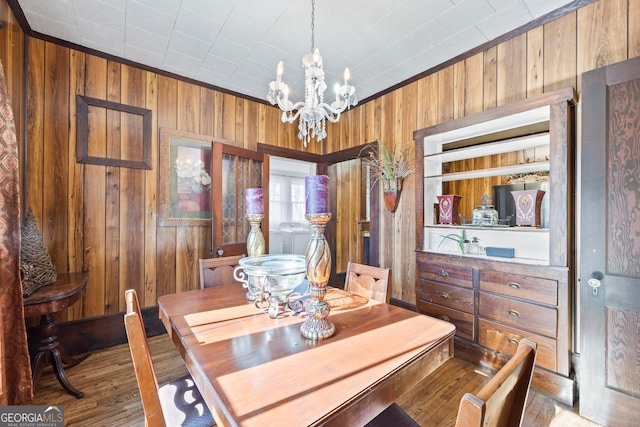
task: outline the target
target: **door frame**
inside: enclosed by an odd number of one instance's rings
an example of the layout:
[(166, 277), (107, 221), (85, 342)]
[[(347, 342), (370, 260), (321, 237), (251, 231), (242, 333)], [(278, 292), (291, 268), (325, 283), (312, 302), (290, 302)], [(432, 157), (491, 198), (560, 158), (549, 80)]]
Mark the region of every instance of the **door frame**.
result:
[[(371, 146), (375, 151), (379, 142), (375, 141), (371, 143), (366, 143), (350, 148), (327, 154), (318, 154), (286, 148), (274, 146), (262, 143), (257, 144), (257, 152), (280, 157), (294, 159), (317, 164), (316, 174), (321, 175), (327, 175), (330, 166), (337, 163), (358, 159), (366, 146)], [(371, 189), (370, 200), (370, 209), (372, 213), (370, 219), (370, 235), (369, 258), (370, 264), (375, 266), (379, 265), (379, 215), (374, 215), (373, 212), (379, 212), (379, 196), (378, 185), (377, 184)], [(330, 247), (332, 259), (336, 260), (336, 221), (329, 221), (325, 229), (325, 238)], [(332, 261), (329, 285), (334, 285), (336, 282), (336, 263)], [(332, 212), (336, 212), (336, 199), (334, 193), (330, 198), (330, 204)]]

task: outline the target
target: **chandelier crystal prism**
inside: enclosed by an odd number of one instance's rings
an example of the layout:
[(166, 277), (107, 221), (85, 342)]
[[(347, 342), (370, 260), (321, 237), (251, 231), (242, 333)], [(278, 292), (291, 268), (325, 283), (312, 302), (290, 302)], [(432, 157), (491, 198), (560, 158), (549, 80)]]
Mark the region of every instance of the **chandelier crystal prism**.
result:
[(276, 80), (270, 83), (267, 98), (272, 105), (277, 105), (282, 111), (281, 120), (286, 123), (292, 123), (299, 118), (298, 137), (303, 141), (305, 148), (313, 137), (318, 142), (327, 137), (326, 128), (326, 120), (335, 123), (339, 121), (340, 114), (352, 106), (356, 106), (355, 88), (349, 84), (350, 74), (349, 69), (345, 68), (343, 85), (336, 83), (335, 88), (335, 99), (330, 105), (324, 101), (324, 93), (327, 87), (324, 78), (323, 62), (318, 49), (315, 47), (314, 38), (315, 0), (312, 0), (311, 29), (311, 52), (302, 58), (305, 74), (305, 92), (304, 101), (293, 103), (289, 98), (289, 86), (281, 79), (284, 67), (281, 60), (277, 67)]

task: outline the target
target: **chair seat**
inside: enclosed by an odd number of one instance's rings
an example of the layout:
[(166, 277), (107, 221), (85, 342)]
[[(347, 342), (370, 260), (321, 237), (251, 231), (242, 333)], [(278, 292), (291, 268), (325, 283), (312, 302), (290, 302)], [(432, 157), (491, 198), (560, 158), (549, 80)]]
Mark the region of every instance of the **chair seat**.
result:
[(420, 427), (420, 425), (413, 420), (400, 406), (394, 403), (368, 423), (365, 427)]
[(197, 388), (193, 380), (189, 375), (181, 378), (174, 380), (160, 387), (158, 391), (165, 421), (167, 426), (182, 426), (189, 427), (214, 426), (215, 422), (211, 414)]

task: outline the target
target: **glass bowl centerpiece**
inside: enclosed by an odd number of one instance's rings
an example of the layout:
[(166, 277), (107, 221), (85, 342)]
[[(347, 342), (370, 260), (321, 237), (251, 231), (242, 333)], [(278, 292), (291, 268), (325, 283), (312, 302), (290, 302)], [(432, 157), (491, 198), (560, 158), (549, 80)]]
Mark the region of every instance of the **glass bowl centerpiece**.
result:
[(292, 306), (291, 301), (295, 289), (302, 284), (306, 275), (306, 265), (305, 256), (289, 254), (265, 254), (267, 255), (247, 257), (240, 259), (239, 264), (246, 277), (242, 280), (249, 291), (254, 293), (256, 307), (266, 310), (271, 318), (275, 318), (288, 307), (294, 311), (300, 311)]

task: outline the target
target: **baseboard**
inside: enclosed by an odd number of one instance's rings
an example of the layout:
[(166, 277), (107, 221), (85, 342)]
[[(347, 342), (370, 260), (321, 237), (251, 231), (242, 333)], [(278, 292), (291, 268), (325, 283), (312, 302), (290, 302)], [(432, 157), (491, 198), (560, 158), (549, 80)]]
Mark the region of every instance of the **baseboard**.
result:
[[(106, 315), (60, 323), (56, 334), (59, 342), (63, 344), (70, 356), (125, 343), (127, 339), (123, 320), (124, 312), (120, 312)], [(158, 306), (142, 308), (142, 315), (145, 328), (148, 337), (167, 333), (158, 315)], [(40, 339), (37, 327), (32, 327), (27, 330), (30, 350), (36, 350)]]

